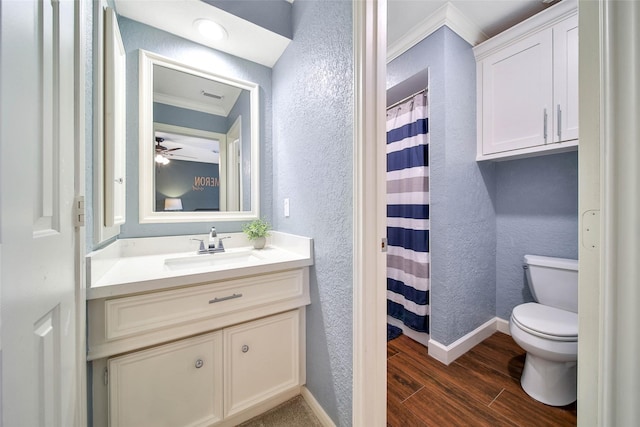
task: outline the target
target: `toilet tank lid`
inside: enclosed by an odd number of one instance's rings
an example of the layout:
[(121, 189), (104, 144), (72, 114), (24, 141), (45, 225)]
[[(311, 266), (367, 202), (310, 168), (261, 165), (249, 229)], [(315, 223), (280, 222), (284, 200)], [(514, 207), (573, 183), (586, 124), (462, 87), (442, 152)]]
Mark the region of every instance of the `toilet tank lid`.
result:
[(578, 270), (578, 260), (565, 258), (560, 258), (544, 256), (534, 255), (525, 255), (524, 260), (525, 264), (530, 265), (542, 266), (547, 267), (557, 268), (571, 270)]

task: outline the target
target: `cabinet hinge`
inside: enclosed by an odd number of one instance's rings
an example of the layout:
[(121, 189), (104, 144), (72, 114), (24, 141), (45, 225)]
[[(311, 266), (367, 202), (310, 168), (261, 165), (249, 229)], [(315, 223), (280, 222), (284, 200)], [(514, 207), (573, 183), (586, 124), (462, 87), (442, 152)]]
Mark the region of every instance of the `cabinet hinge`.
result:
[(108, 386), (108, 381), (109, 377), (108, 372), (108, 368), (105, 367), (104, 372), (103, 381), (105, 386)]
[(79, 227), (85, 226), (85, 200), (84, 196), (77, 196), (74, 201), (74, 213), (73, 211), (74, 219), (74, 226)]

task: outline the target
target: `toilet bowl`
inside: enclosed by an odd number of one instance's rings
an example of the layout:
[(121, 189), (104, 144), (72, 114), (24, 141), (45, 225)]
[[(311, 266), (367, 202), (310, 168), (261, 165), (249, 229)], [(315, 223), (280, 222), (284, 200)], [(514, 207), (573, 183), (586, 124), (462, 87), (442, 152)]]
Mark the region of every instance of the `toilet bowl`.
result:
[(562, 406), (575, 402), (577, 394), (577, 356), (578, 334), (577, 297), (577, 260), (525, 255), (525, 267), (529, 286), (536, 301), (519, 305), (513, 309), (509, 326), (511, 335), (515, 342), (527, 352), (521, 380), (521, 384), (525, 392), (538, 401), (553, 406)]

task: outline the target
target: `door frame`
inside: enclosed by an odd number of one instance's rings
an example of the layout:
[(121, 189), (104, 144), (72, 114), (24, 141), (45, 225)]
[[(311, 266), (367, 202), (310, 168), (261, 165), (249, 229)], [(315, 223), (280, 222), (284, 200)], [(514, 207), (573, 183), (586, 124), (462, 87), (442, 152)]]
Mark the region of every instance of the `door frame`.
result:
[(386, 237), (386, 175), (380, 172), (386, 169), (385, 134), (386, 72), (386, 46), (387, 0), (353, 1), (354, 79), (354, 103), (353, 190), (354, 209), (353, 226), (353, 377), (352, 418), (354, 426), (386, 426), (386, 335), (385, 331), (386, 315), (386, 255), (381, 249), (382, 239)]
[[(74, 48), (75, 86), (76, 90), (74, 99), (75, 107), (75, 150), (77, 154), (75, 158), (74, 189), (76, 197), (76, 203), (84, 203), (86, 192), (85, 169), (86, 157), (86, 130), (88, 126), (86, 119), (86, 81), (85, 76), (87, 60), (86, 55), (87, 40), (86, 15), (92, 3), (83, 1), (75, 1), (75, 35)], [(87, 252), (86, 247), (86, 227), (83, 225), (76, 228), (75, 246), (76, 256), (76, 270), (75, 274), (76, 288), (76, 322), (77, 380), (76, 391), (77, 395), (76, 414), (76, 426), (86, 426), (88, 397), (87, 391), (86, 330), (86, 279), (85, 256)], [(82, 212), (86, 212), (83, 207)]]

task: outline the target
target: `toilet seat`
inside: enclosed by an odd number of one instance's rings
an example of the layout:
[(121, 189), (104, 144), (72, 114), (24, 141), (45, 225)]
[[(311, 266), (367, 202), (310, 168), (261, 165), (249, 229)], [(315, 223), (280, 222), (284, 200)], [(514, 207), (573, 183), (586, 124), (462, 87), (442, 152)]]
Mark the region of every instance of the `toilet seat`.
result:
[(576, 313), (536, 303), (527, 303), (516, 306), (513, 310), (511, 318), (519, 328), (533, 335), (543, 338), (555, 341), (577, 341), (578, 337), (578, 317)]

